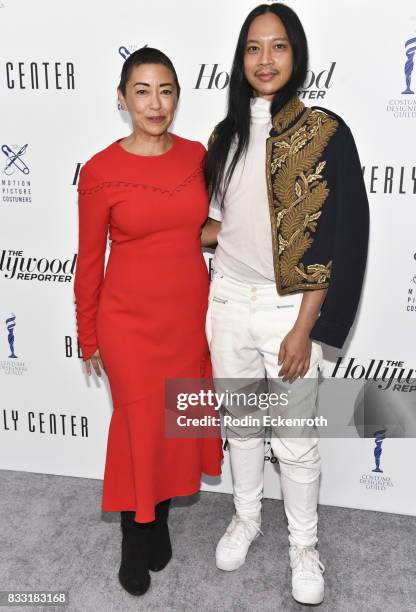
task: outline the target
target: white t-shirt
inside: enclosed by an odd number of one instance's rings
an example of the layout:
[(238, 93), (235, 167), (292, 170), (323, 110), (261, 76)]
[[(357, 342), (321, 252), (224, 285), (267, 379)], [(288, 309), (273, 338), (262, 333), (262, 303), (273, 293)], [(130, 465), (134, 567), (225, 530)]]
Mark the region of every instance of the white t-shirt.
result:
[[(210, 202), (209, 217), (222, 223), (213, 264), (215, 270), (229, 277), (248, 284), (275, 283), (273, 263), (271, 228), (266, 177), (266, 140), (272, 127), (270, 111), (270, 102), (262, 98), (251, 98), (251, 121), (249, 145), (246, 154), (238, 162), (229, 185), (222, 210), (218, 201), (214, 199)], [(235, 144), (230, 147), (227, 166), (235, 149)]]

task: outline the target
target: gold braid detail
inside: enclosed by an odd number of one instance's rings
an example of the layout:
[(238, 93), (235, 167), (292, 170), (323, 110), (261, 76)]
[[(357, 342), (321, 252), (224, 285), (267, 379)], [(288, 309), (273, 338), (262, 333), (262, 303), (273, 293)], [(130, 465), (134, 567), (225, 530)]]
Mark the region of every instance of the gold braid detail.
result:
[(305, 106), (297, 96), (293, 96), (288, 102), (275, 116), (273, 120), (273, 126), (275, 130), (279, 133), (288, 128), (288, 127), (294, 120), (305, 108)]
[[(315, 232), (317, 221), (322, 213), (322, 208), (329, 194), (329, 188), (322, 174), (327, 162), (321, 159), (321, 155), (338, 126), (338, 122), (334, 118), (319, 111), (306, 109), (299, 121), (285, 132), (268, 140), (267, 149), (268, 192), (271, 217), (275, 273), (279, 293), (283, 294), (304, 288), (327, 288), (331, 272), (332, 260), (325, 265), (321, 264), (309, 264), (306, 270), (300, 261), (315, 239), (310, 235)], [(287, 124), (290, 113), (296, 117), (298, 108), (296, 100), (289, 102), (287, 112), (280, 113), (279, 121), (280, 125)]]

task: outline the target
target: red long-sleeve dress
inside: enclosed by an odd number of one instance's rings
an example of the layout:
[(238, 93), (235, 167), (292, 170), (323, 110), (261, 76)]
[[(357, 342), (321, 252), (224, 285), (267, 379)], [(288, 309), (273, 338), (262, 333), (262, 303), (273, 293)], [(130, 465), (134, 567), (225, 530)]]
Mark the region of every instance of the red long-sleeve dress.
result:
[[(200, 247), (200, 228), (207, 216), (208, 204), (202, 169), (205, 148), (200, 144), (172, 134), (173, 145), (166, 153), (155, 156), (139, 156), (126, 151), (117, 141), (91, 158), (82, 168), (79, 181), (79, 246), (74, 288), (77, 312), (78, 335), (84, 360), (88, 358), (99, 348), (111, 387), (113, 410), (109, 430), (103, 488), (102, 507), (104, 511), (135, 510), (135, 520), (142, 523), (154, 520), (154, 507), (158, 502), (175, 496), (191, 494), (199, 490), (201, 474), (220, 475), (222, 454), (220, 437), (214, 438), (171, 438), (165, 436), (164, 423), (165, 409), (164, 388), (165, 378), (197, 378), (211, 375), (209, 355), (204, 329), (208, 289), (208, 275)], [(111, 249), (105, 273), (104, 268), (108, 231), (111, 241)]]

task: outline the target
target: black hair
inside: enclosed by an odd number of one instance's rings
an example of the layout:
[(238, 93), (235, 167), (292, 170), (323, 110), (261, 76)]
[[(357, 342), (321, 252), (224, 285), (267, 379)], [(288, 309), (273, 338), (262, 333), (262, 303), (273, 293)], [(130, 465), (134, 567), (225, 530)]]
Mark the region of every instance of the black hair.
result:
[[(306, 79), (308, 64), (308, 49), (306, 37), (303, 27), (296, 13), (283, 3), (274, 3), (269, 5), (261, 4), (251, 11), (243, 23), (238, 39), (231, 70), (228, 97), (228, 108), (226, 117), (217, 125), (215, 137), (209, 147), (205, 164), (205, 174), (211, 197), (218, 196), (223, 206), (225, 195), (237, 163), (247, 149), (250, 135), (250, 99), (252, 95), (252, 88), (245, 76), (244, 69), (244, 60), (245, 48), (249, 29), (252, 22), (256, 17), (270, 12), (277, 16), (283, 23), (292, 49), (293, 59), (293, 67), (290, 79), (274, 96), (271, 105), (271, 111), (272, 117), (295, 95)], [(236, 150), (226, 172), (225, 169), (229, 150), (234, 137), (237, 141)]]
[(144, 64), (160, 64), (168, 68), (172, 72), (177, 92), (178, 99), (180, 94), (180, 87), (176, 71), (171, 60), (170, 60), (168, 56), (158, 49), (147, 47), (142, 47), (129, 55), (123, 65), (118, 89), (125, 95), (126, 91), (126, 85), (131, 75), (131, 73), (134, 67)]

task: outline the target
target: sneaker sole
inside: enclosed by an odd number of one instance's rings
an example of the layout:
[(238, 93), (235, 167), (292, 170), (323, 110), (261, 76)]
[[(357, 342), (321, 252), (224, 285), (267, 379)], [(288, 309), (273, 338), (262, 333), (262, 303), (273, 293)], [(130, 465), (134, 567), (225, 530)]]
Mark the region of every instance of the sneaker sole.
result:
[(246, 558), (242, 559), (244, 560), (235, 561), (231, 563), (229, 562), (219, 562), (216, 558), (216, 567), (221, 570), (230, 572), (235, 570), (243, 566), (246, 560)]
[(300, 603), (314, 605), (322, 603), (324, 596), (324, 589), (318, 593), (314, 593), (312, 592), (308, 594), (303, 591), (298, 591), (292, 588), (292, 595), (295, 600)]

